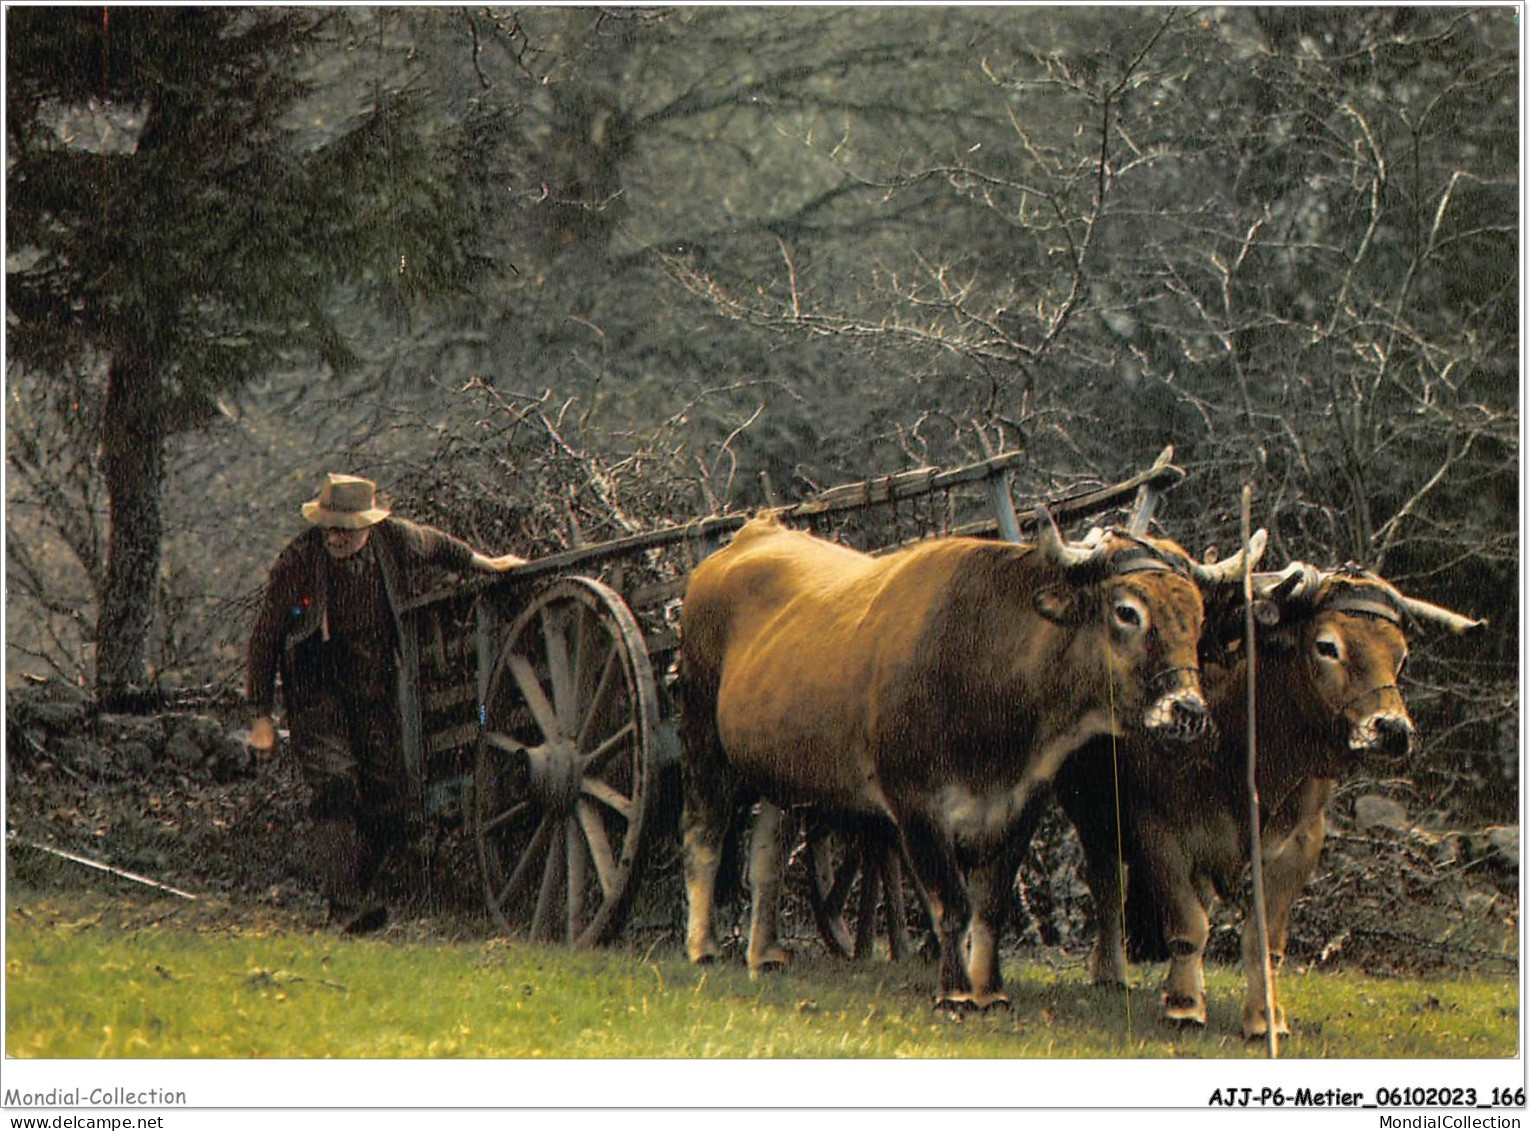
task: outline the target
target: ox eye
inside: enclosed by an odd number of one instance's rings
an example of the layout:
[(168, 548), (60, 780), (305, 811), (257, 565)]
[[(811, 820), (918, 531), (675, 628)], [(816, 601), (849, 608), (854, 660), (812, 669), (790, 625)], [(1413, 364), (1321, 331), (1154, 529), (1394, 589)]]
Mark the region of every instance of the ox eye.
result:
[(1400, 678), (1407, 665), (1409, 657), (1406, 653), (1399, 660), (1396, 672), (1396, 677)]
[(1117, 602), (1114, 607), (1114, 615), (1118, 623), (1125, 627), (1133, 629), (1141, 629), (1143, 622), (1142, 612), (1134, 605), (1126, 602)]
[(1315, 645), (1317, 654), (1324, 660), (1336, 662), (1341, 659), (1341, 649), (1335, 640), (1327, 638), (1320, 638)]

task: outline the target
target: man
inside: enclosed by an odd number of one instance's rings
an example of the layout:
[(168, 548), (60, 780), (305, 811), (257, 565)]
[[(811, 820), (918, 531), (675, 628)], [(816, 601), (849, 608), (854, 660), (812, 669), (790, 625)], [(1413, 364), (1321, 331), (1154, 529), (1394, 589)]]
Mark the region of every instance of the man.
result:
[(259, 753), (271, 750), (275, 742), (273, 714), (276, 678), (280, 674), (292, 744), (307, 785), (312, 788), (310, 866), (329, 905), (331, 920), (351, 934), (376, 930), (387, 922), (387, 908), (368, 898), (369, 887), (389, 847), (404, 839), (407, 790), (398, 701), (400, 603), (419, 590), (427, 566), (456, 571), (501, 572), (525, 561), (511, 554), (492, 559), (442, 531), (394, 517), (377, 503), (375, 483), (355, 476), (327, 474), (317, 497), (303, 506), (302, 515), (315, 526), (288, 544), (273, 566), (249, 645), (246, 696), (255, 713), (249, 744)]

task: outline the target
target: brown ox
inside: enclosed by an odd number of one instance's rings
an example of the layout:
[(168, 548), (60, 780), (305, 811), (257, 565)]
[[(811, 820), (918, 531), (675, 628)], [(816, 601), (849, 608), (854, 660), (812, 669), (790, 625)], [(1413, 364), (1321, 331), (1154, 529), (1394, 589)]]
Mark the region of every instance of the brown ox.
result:
[[(1172, 760), (1139, 737), (1093, 743), (1063, 768), (1053, 784), (1059, 801), (1079, 832), (1094, 901), (1096, 940), (1090, 966), (1096, 983), (1126, 983), (1120, 865), (1124, 864), (1128, 890), (1124, 916), (1136, 957), (1170, 961), (1163, 997), (1164, 1016), (1177, 1023), (1206, 1024), (1203, 963), (1211, 898), (1233, 893), (1248, 863), (1247, 693), (1240, 597), (1236, 605), (1209, 608), (1204, 679), (1214, 722), (1209, 735)], [(1324, 838), (1324, 810), (1335, 780), (1355, 758), (1375, 750), (1399, 757), (1410, 749), (1414, 728), (1396, 682), (1407, 653), (1402, 616), (1442, 623), (1457, 633), (1480, 623), (1406, 596), (1357, 566), (1323, 574), (1298, 562), (1278, 575), (1258, 575), (1256, 670), (1257, 781), (1261, 805), (1261, 849), (1271, 960), (1283, 959), (1291, 905), (1316, 864)], [(1265, 1036), (1270, 1027), (1256, 930), (1246, 920), (1241, 945), (1247, 980), (1242, 1026), (1245, 1037)], [(1274, 1018), (1277, 1034), (1289, 1031), (1277, 999)]]
[[(982, 1005), (1002, 1000), (989, 914), (1002, 886), (991, 879), (1013, 828), (1061, 762), (1091, 737), (1134, 726), (1181, 738), (1193, 736), (1205, 720), (1195, 657), (1204, 606), (1182, 550), (1110, 533), (1067, 544), (1049, 527), (1035, 548), (959, 538), (936, 539), (878, 559), (789, 529), (767, 515), (752, 521), (693, 574), (684, 602), (681, 679), (685, 794), (685, 867), (689, 909), (687, 951), (694, 962), (717, 956), (710, 917), (722, 842), (741, 810), (756, 798), (875, 818), (897, 834), (928, 900), (940, 947), (939, 1002)], [(962, 941), (970, 925), (970, 959), (964, 966)]]

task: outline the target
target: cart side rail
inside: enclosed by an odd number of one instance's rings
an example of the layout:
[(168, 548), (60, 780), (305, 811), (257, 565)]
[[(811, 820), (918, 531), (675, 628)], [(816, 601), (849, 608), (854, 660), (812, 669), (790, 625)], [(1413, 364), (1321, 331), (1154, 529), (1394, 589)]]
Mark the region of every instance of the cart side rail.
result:
[[(404, 612), (469, 589), (480, 589), (502, 584), (519, 584), (596, 566), (643, 552), (689, 542), (703, 548), (742, 527), (754, 512), (704, 516), (683, 524), (638, 533), (618, 539), (561, 551), (538, 558), (500, 577), (474, 577), (461, 584), (433, 589), (407, 601)], [(811, 500), (770, 509), (783, 519), (806, 519), (922, 497), (963, 484), (993, 479), (1007, 473), (1023, 460), (1023, 453), (1012, 452), (943, 472), (933, 468), (917, 469), (830, 488)], [(1021, 528), (1035, 529), (1045, 511), (1062, 523), (1127, 501), (1143, 487), (1165, 491), (1184, 477), (1184, 470), (1162, 459), (1152, 467), (1118, 483), (1048, 498), (1017, 515)], [(964, 526), (962, 533), (983, 533), (996, 529), (994, 521)]]

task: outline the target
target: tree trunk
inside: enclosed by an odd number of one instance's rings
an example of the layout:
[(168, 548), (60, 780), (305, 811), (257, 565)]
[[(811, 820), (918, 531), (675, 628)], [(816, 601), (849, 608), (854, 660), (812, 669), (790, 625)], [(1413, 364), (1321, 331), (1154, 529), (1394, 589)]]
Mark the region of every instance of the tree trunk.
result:
[(163, 526), (162, 492), (165, 470), (165, 424), (157, 359), (143, 341), (125, 340), (113, 356), (108, 375), (100, 466), (108, 494), (108, 553), (97, 627), (97, 697), (103, 706), (130, 707), (147, 685), (146, 647), (160, 561)]
[[(143, 709), (148, 683), (146, 653), (162, 551), (163, 520), (162, 503), (168, 428), (165, 371), (173, 354), (174, 313), (162, 301), (167, 284), (147, 261), (126, 267), (143, 299), (124, 303), (115, 327), (102, 424), (101, 470), (108, 497), (108, 550), (97, 623), (96, 698), (105, 707), (126, 710)], [(189, 112), (185, 93), (168, 86), (155, 89), (133, 159), (145, 184), (155, 183), (167, 173), (155, 166), (173, 159), (188, 133)], [(148, 197), (135, 212), (133, 222), (153, 231), (165, 220), (158, 212), (164, 197)], [(170, 293), (183, 293), (183, 286), (170, 286)]]

